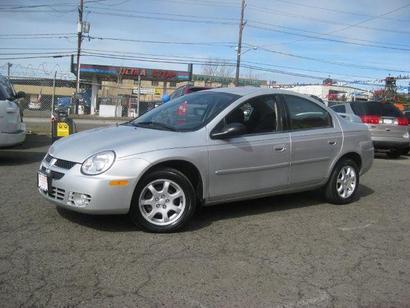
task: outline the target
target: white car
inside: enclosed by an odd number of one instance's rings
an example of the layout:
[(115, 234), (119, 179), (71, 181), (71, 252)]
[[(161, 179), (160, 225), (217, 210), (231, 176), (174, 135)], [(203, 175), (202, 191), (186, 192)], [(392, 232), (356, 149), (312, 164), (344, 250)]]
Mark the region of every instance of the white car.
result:
[(26, 134), (26, 127), (22, 120), (20, 113), (20, 108), (16, 101), (20, 98), (25, 96), (24, 92), (19, 92), (16, 94), (10, 82), (4, 76), (0, 75), (0, 147), (7, 147), (16, 145), (24, 142)]
[(41, 108), (41, 103), (39, 101), (35, 102), (36, 101), (30, 101), (29, 105), (28, 103), (28, 108), (31, 110), (40, 110)]

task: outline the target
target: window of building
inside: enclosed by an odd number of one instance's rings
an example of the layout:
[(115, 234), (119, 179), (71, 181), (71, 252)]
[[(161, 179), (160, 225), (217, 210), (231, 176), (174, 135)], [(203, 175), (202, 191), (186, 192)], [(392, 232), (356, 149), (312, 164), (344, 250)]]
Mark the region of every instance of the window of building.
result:
[(157, 81), (152, 81), (151, 84), (153, 86), (159, 86), (159, 82)]
[(169, 83), (170, 88), (171, 87), (176, 87), (176, 82), (172, 81)]
[(289, 116), (291, 129), (296, 130), (306, 129), (321, 128), (331, 127), (332, 123), (330, 114), (324, 109), (318, 105), (306, 99), (297, 96), (289, 95), (284, 95)]

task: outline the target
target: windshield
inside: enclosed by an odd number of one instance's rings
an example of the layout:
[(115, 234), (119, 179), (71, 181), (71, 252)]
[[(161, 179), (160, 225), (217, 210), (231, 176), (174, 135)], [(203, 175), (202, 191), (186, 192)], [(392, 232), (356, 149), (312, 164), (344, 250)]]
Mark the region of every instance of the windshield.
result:
[(0, 76), (0, 100), (13, 99), (13, 98), (15, 95), (14, 89), (9, 81), (9, 80), (4, 77)]
[(389, 103), (373, 102), (354, 102), (350, 104), (352, 108), (354, 112), (354, 113), (360, 116), (365, 115), (372, 115), (390, 117), (401, 117), (402, 115), (399, 109), (397, 108), (393, 105)]
[(152, 110), (138, 118), (130, 122), (131, 125), (150, 128), (177, 131), (194, 131), (204, 126), (229, 105), (241, 96), (227, 93), (206, 91), (208, 92), (198, 92), (183, 96), (170, 101)]

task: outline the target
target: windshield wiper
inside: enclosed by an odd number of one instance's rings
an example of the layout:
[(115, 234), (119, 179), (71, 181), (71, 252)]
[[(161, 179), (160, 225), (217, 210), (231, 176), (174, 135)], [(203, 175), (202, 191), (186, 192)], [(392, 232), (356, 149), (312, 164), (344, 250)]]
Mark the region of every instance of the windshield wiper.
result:
[(145, 121), (147, 122), (141, 122), (133, 123), (134, 126), (148, 127), (152, 127), (152, 128), (156, 127), (160, 129), (163, 129), (172, 131), (176, 131), (177, 130), (173, 127), (163, 123), (159, 122), (149, 121)]

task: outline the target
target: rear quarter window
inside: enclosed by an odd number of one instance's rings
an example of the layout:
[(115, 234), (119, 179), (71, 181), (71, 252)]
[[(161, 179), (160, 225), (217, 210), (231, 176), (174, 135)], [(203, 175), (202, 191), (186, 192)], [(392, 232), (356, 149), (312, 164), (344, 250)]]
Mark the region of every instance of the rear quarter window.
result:
[(327, 128), (332, 126), (332, 122), (330, 114), (326, 110), (315, 103), (303, 98), (297, 96), (289, 95), (284, 95), (288, 112), (290, 122), (290, 126), (292, 130), (301, 130), (323, 128)]
[(331, 106), (331, 110), (332, 109), (335, 111), (339, 113), (346, 113), (346, 109), (345, 105), (333, 105), (335, 106)]
[(0, 100), (6, 100), (14, 96), (14, 91), (9, 81), (5, 78), (0, 76)]

